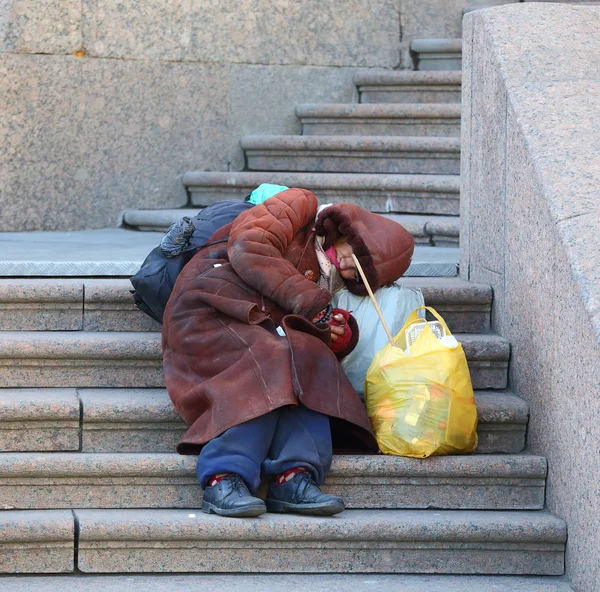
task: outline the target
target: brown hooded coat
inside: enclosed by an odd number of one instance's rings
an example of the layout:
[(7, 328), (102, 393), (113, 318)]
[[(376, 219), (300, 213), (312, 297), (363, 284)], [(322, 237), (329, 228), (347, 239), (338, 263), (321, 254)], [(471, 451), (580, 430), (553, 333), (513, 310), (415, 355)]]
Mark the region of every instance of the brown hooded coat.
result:
[[(377, 446), (365, 408), (344, 373), (334, 353), (329, 349), (330, 331), (316, 326), (310, 321), (331, 301), (331, 294), (318, 286), (319, 268), (314, 245), (315, 232), (326, 237), (325, 249), (341, 236), (347, 237), (373, 288), (391, 283), (403, 275), (410, 263), (414, 246), (412, 236), (398, 224), (352, 204), (338, 204), (323, 211), (316, 226), (317, 199), (311, 192), (301, 189), (289, 189), (241, 214), (234, 222), (216, 233), (209, 244), (198, 252), (181, 272), (166, 309), (163, 324), (163, 364), (166, 387), (178, 411), (190, 427), (177, 448), (181, 454), (197, 454), (203, 445), (229, 428), (283, 406), (301, 403), (311, 409), (330, 416), (334, 448), (339, 451), (376, 452)], [(358, 294), (366, 294), (364, 286), (357, 281), (345, 281), (349, 290)], [(287, 336), (280, 336), (276, 330), (281, 325)]]

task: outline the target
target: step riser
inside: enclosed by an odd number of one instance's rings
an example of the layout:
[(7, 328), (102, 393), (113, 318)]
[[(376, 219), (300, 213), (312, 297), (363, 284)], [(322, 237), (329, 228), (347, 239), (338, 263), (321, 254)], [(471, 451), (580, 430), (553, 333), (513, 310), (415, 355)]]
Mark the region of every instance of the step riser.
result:
[(462, 94), (460, 86), (450, 89), (444, 87), (438, 88), (434, 87), (426, 88), (421, 87), (409, 88), (405, 86), (399, 87), (387, 86), (363, 86), (359, 87), (360, 99), (360, 103), (367, 104), (404, 104), (425, 103), (429, 104), (450, 103), (454, 104), (461, 103)]
[[(161, 332), (161, 326), (133, 305), (128, 280), (120, 280), (119, 290), (111, 290), (102, 303), (88, 303), (83, 295), (77, 302), (47, 302), (42, 295), (39, 303), (23, 302), (14, 302), (4, 305), (4, 314), (0, 314), (0, 331), (88, 331), (97, 332), (112, 331), (121, 332), (126, 331)], [(432, 304), (444, 318), (453, 332), (468, 333), (488, 333), (490, 322), (490, 304), (481, 305), (465, 303), (465, 305), (443, 302)], [(424, 295), (427, 303), (427, 292), (425, 288)]]
[(449, 71), (462, 69), (462, 40), (458, 39), (418, 39), (412, 41), (410, 47), (412, 55), (418, 70), (423, 71)]
[(409, 120), (350, 121), (331, 119), (310, 120), (302, 117), (302, 134), (310, 136), (326, 135), (330, 136), (337, 135), (395, 136), (422, 136), (455, 137), (460, 136), (460, 119), (423, 121), (415, 119)]
[[(126, 360), (121, 359), (95, 360), (63, 359), (59, 360), (43, 359), (31, 359), (22, 364), (17, 360), (0, 360), (0, 388), (57, 387), (87, 387), (158, 388), (164, 386), (160, 359), (153, 360), (131, 358)], [(507, 362), (495, 361), (469, 361), (469, 368), (474, 389), (505, 389), (507, 384)]]
[(241, 570), (253, 573), (388, 573), (441, 574), (560, 575), (564, 573), (564, 545), (541, 544), (519, 545), (498, 543), (465, 545), (448, 543), (429, 543), (358, 541), (321, 541), (312, 544), (297, 540), (290, 542), (232, 542), (216, 540), (197, 541), (149, 542), (142, 540), (122, 542), (102, 541), (80, 541), (78, 567), (84, 573), (196, 572), (210, 572), (236, 573)]
[[(454, 192), (428, 192), (412, 190), (390, 190), (314, 189), (318, 196), (321, 203), (336, 203), (349, 202), (377, 213), (400, 213), (450, 215), (456, 216), (460, 214), (460, 207), (459, 194)], [(223, 189), (219, 188), (195, 186), (188, 186), (188, 190), (192, 204), (203, 207), (208, 206), (218, 201), (228, 199), (244, 199), (255, 187), (232, 187)]]
[[(538, 510), (543, 508), (545, 497), (545, 479), (484, 479), (470, 478), (458, 479), (414, 478), (397, 479), (384, 477), (370, 481), (368, 477), (341, 478), (331, 478), (322, 488), (325, 492), (343, 497), (348, 509), (424, 509), (429, 508), (479, 510)], [(112, 477), (106, 478), (96, 477), (63, 479), (56, 477), (37, 479), (15, 477), (0, 480), (0, 507), (6, 509), (59, 509), (82, 508), (123, 509), (146, 508), (201, 508), (202, 492), (192, 469), (187, 477)], [(265, 498), (266, 490), (265, 486), (259, 496)]]
[(261, 171), (298, 171), (361, 173), (427, 174), (438, 175), (460, 175), (460, 152), (455, 152), (384, 152), (375, 153), (371, 152), (356, 152), (336, 155), (329, 152), (306, 151), (290, 152), (246, 150), (248, 170)]
[(417, 54), (416, 61), (417, 69), (423, 71), (457, 71), (462, 70), (462, 58), (461, 54)]
[(451, 215), (459, 215), (459, 177), (399, 177), (395, 175), (349, 175), (314, 173), (287, 173), (233, 172), (228, 174), (218, 173), (186, 173), (183, 178), (193, 205), (206, 206), (224, 199), (243, 199), (255, 188), (262, 183), (274, 183), (292, 187), (305, 187), (314, 192), (322, 203), (350, 202), (380, 213), (404, 212), (409, 213), (425, 213)]
[[(170, 452), (174, 450), (181, 439), (186, 430), (184, 424), (175, 424), (168, 426), (149, 423), (145, 424), (104, 424), (84, 423), (82, 437), (82, 452), (106, 453), (111, 452)], [(479, 443), (476, 453), (481, 454), (500, 453), (518, 453), (523, 450), (525, 441), (526, 424), (509, 424), (500, 428), (496, 425), (483, 423), (478, 426)], [(17, 451), (27, 449), (11, 447), (2, 449)]]
[[(44, 512), (27, 511), (17, 513), (0, 510), (0, 573), (18, 574), (23, 573), (35, 573), (44, 574), (73, 572), (75, 568), (74, 545), (74, 522), (72, 512), (51, 510)], [(22, 590), (17, 583), (11, 590)]]
[[(171, 452), (175, 449), (186, 430), (184, 424), (175, 424), (171, 426), (152, 424), (84, 424), (80, 442), (80, 428), (78, 422), (73, 422), (67, 426), (60, 425), (65, 422), (47, 422), (48, 428), (41, 428), (37, 423), (28, 427), (23, 424), (3, 426), (0, 432), (0, 451), (7, 452), (77, 451), (102, 453), (119, 452)], [(502, 453), (520, 453), (525, 447), (526, 424), (510, 424), (499, 426), (495, 424), (478, 424), (479, 445), (475, 453), (479, 454)]]
[[(85, 453), (169, 453), (175, 450), (186, 428), (164, 390), (124, 390), (82, 389), (77, 392), (73, 389), (17, 389), (1, 392), (0, 437), (0, 452), (81, 451)], [(524, 447), (528, 413), (527, 404), (510, 393), (478, 391), (475, 395), (479, 418), (478, 430), (479, 442), (476, 454), (519, 453)]]

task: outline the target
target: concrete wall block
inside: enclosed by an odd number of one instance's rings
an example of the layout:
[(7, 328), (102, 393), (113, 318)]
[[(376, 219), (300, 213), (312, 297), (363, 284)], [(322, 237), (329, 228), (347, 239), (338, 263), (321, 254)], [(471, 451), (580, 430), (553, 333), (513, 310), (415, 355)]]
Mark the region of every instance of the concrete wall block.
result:
[(368, 3), (357, 0), (324, 3), (317, 0), (298, 2), (275, 0), (245, 0), (231, 4), (219, 2), (180, 0), (124, 3), (118, 0), (84, 0), (84, 40), (90, 55), (115, 58), (236, 63), (279, 64), (307, 64), (325, 66), (365, 66), (395, 67), (399, 60), (400, 27), (398, 3), (392, 0), (378, 0)]
[(50, 54), (67, 54), (72, 53), (82, 48), (82, 5), (81, 0), (4, 0), (0, 5), (0, 52)]
[[(471, 158), (461, 197), (469, 235), (461, 234), (461, 244), (469, 250), (463, 260), (470, 263), (470, 278), (490, 283), (494, 289), (493, 328), (510, 341), (513, 347), (510, 374), (511, 387), (531, 405), (528, 441), (530, 451), (549, 457), (547, 503), (550, 510), (568, 521), (567, 574), (577, 590), (595, 592), (600, 575), (597, 557), (600, 539), (590, 519), (589, 508), (600, 504), (598, 451), (600, 435), (597, 418), (600, 413), (600, 256), (597, 246), (599, 211), (600, 161), (592, 156), (600, 149), (600, 129), (597, 118), (597, 106), (600, 101), (599, 62), (586, 57), (600, 52), (600, 8), (531, 3), (472, 13), (466, 17), (466, 30), (475, 32), (464, 40), (491, 75), (476, 66), (465, 76), (464, 105), (472, 126), (471, 135), (463, 134), (463, 159)], [(478, 143), (474, 130), (476, 121), (492, 136), (504, 126), (506, 134), (495, 138), (507, 154), (503, 160), (494, 159), (494, 146)], [(495, 92), (489, 93), (476, 80), (487, 81), (496, 78)], [(504, 227), (504, 241), (494, 241), (499, 227)], [(505, 176), (504, 192), (493, 180)], [(505, 114), (496, 108), (507, 97)], [(504, 265), (486, 273), (496, 260)], [(498, 199), (505, 200), (504, 209), (498, 207)]]
[(462, 34), (462, 8), (484, 4), (493, 6), (515, 2), (519, 0), (470, 0), (402, 0), (401, 7), (402, 17), (402, 55), (404, 68), (412, 68), (412, 59), (409, 54), (409, 46), (412, 39), (431, 38), (460, 38)]
[(229, 170), (242, 170), (245, 164), (244, 155), (239, 142), (240, 138), (247, 135), (262, 134), (300, 134), (301, 124), (294, 111), (296, 105), (309, 102), (327, 103), (334, 102), (352, 102), (354, 90), (353, 78), (357, 68), (328, 68), (298, 65), (282, 66), (253, 65), (249, 64), (233, 64), (229, 69), (228, 123), (229, 135)]
[(181, 206), (186, 198), (179, 176), (186, 170), (220, 168), (225, 166), (227, 149), (226, 99), (228, 79), (224, 67), (148, 62), (79, 59), (72, 57), (17, 55), (4, 54), (0, 58), (0, 73), (4, 79), (0, 136), (4, 131), (8, 140), (0, 145), (0, 155), (7, 160), (0, 179), (0, 197), (6, 205), (0, 227), (1, 231), (97, 228), (116, 225), (118, 212), (134, 204), (157, 208), (169, 202)]

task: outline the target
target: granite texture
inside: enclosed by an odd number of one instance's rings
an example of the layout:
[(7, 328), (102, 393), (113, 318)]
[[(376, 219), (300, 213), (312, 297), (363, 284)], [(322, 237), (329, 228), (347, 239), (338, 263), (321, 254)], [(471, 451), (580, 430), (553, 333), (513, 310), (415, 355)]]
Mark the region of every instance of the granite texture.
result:
[[(162, 233), (141, 233), (115, 228), (109, 229), (66, 232), (13, 232), (0, 234), (3, 252), (0, 262), (0, 276), (50, 277), (55, 276), (74, 276), (79, 278), (89, 276), (131, 276), (137, 272), (150, 251), (156, 247), (162, 237)], [(44, 286), (47, 279), (39, 285)]]
[(91, 279), (84, 281), (84, 302), (83, 331), (161, 331), (161, 325), (135, 307), (131, 293), (132, 287), (131, 282), (127, 279), (112, 279), (108, 280)]
[(304, 104), (296, 106), (296, 114), (302, 124), (302, 135), (330, 135), (403, 136), (434, 136), (451, 137), (458, 136), (460, 131), (460, 105), (448, 104), (417, 104), (413, 105), (367, 104)]
[[(596, 155), (600, 147), (597, 107), (600, 97), (600, 63), (585, 57), (600, 53), (600, 7), (531, 3), (471, 13), (465, 17), (465, 56), (472, 47), (464, 82), (466, 125), (463, 129), (463, 176), (461, 241), (464, 254), (460, 273), (476, 281), (489, 282), (494, 289), (493, 328), (512, 342), (511, 385), (531, 406), (528, 445), (533, 452), (546, 455), (549, 461), (547, 507), (568, 521), (567, 573), (577, 590), (595, 592), (600, 573), (596, 559), (600, 546), (600, 535), (588, 509), (600, 503), (598, 452), (600, 444), (599, 416), (600, 298), (597, 239), (600, 168)], [(485, 145), (478, 140), (481, 126), (493, 131), (498, 146)]]
[(421, 137), (339, 136), (246, 136), (240, 141), (246, 155), (248, 169), (259, 171), (301, 171), (324, 172), (420, 174), (457, 175), (460, 169), (460, 140), (456, 138)]
[(0, 331), (37, 330), (37, 331), (68, 330), (81, 330), (83, 323), (83, 285), (79, 282), (72, 282), (60, 280), (48, 280), (6, 279), (0, 281)]
[[(67, 386), (90, 387), (158, 387), (162, 385), (160, 333), (145, 332), (4, 332), (0, 347), (0, 387), (58, 387)], [(477, 389), (505, 388), (510, 347), (506, 340), (493, 335), (456, 334), (456, 338), (461, 341), (469, 363), (473, 387)]]
[[(412, 234), (416, 244), (430, 244), (432, 238), (438, 231), (440, 235), (445, 234), (458, 237), (460, 221), (458, 217), (442, 217), (434, 215), (392, 214), (382, 214), (386, 217), (394, 220), (401, 224)], [(151, 210), (126, 210), (123, 215), (123, 223), (128, 228), (145, 231), (164, 232), (174, 223), (185, 217), (193, 217), (199, 213), (200, 207), (194, 208), (165, 209)]]
[(191, 575), (130, 575), (126, 576), (110, 575), (96, 576), (88, 575), (44, 577), (33, 576), (16, 578), (6, 577), (0, 580), (0, 592), (14, 592), (18, 588), (19, 592), (54, 592), (58, 589), (67, 589), (71, 592), (186, 592), (213, 589), (223, 592), (270, 592), (274, 590), (283, 590), (291, 592), (301, 592), (308, 589), (314, 592), (346, 592), (359, 589), (376, 591), (391, 590), (398, 592), (444, 592), (515, 592), (574, 592), (568, 583), (557, 578), (542, 578), (495, 576), (466, 576), (371, 575), (295, 574), (291, 575), (261, 574)]
[(82, 11), (82, 5), (81, 0), (4, 0), (0, 5), (0, 52), (43, 54), (69, 54), (81, 49), (83, 44), (81, 27)]
[(182, 177), (190, 196), (191, 204), (205, 206), (222, 199), (242, 199), (259, 184), (269, 182), (294, 187), (305, 187), (314, 192), (323, 203), (336, 203), (348, 201), (376, 212), (424, 213), (446, 215), (457, 215), (459, 211), (459, 192), (460, 180), (458, 176), (380, 174), (308, 173), (264, 172), (242, 172), (220, 173), (189, 172)]
[(79, 394), (82, 404), (82, 451), (87, 452), (173, 452), (187, 428), (172, 404), (166, 391), (161, 389), (80, 389)]
[(160, 334), (137, 332), (24, 332), (4, 332), (0, 344), (0, 387), (120, 386), (125, 387), (145, 387), (162, 386)]
[(471, 333), (488, 333), (490, 326), (490, 314), (492, 299), (492, 291), (489, 285), (469, 283), (459, 278), (404, 278), (399, 281), (404, 285), (421, 289), (423, 293), (426, 304), (435, 308), (443, 317), (452, 332)]
[[(133, 231), (129, 229), (114, 228), (101, 230), (76, 231), (71, 233), (57, 232), (0, 233), (0, 240), (4, 247), (4, 259), (0, 261), (0, 276), (37, 277), (67, 276), (96, 278), (121, 276), (124, 282), (139, 270), (148, 253), (157, 246), (163, 233)], [(456, 276), (459, 253), (457, 248), (433, 248), (426, 245), (416, 246), (412, 261), (406, 275), (413, 276)], [(103, 295), (97, 293), (87, 312), (91, 330), (99, 330), (98, 316), (105, 312), (114, 318), (134, 310), (125, 302), (105, 302), (106, 308), (97, 299), (103, 297), (110, 298), (110, 289), (100, 282), (89, 284), (92, 296), (95, 289), (109, 290)], [(155, 326), (143, 324), (140, 329), (146, 330)]]
[[(438, 457), (422, 460), (380, 455), (376, 456), (335, 456), (323, 491), (343, 497), (347, 508), (395, 509), (402, 508), (425, 508), (506, 510), (538, 510), (544, 507), (546, 462), (542, 457), (511, 455)], [(203, 494), (195, 474), (196, 457), (175, 454), (143, 453), (128, 454), (120, 452), (113, 454), (76, 454), (62, 453), (44, 454), (20, 453), (0, 455), (0, 507), (6, 509), (97, 508), (199, 508)]]
[(400, 19), (398, 3), (391, 0), (376, 0), (368, 5), (358, 0), (324, 4), (318, 0), (308, 0), (298, 3), (275, 0), (244, 0), (231, 7), (220, 3), (197, 3), (177, 0), (167, 3), (156, 1), (124, 5), (116, 0), (84, 0), (84, 39), (90, 55), (123, 59), (290, 65), (395, 67), (399, 60)]
[(267, 514), (258, 519), (248, 520), (227, 519), (188, 510), (76, 510), (75, 515), (80, 528), (78, 566), (82, 572), (238, 572), (242, 568), (253, 572), (450, 573), (562, 575), (566, 529), (564, 522), (545, 513), (511, 512), (390, 510), (383, 513), (378, 511), (350, 510), (332, 519)]
[(74, 520), (71, 511), (0, 511), (0, 573), (66, 573), (74, 571)]
[(391, 103), (461, 103), (461, 83), (462, 73), (458, 71), (443, 72), (429, 71), (387, 71), (389, 72), (359, 73), (354, 76), (354, 83), (358, 87), (359, 97), (359, 102), (364, 104)]
[(414, 63), (415, 69), (423, 71), (435, 71), (462, 70), (462, 39), (416, 39), (410, 43), (410, 52)]
[(442, 39), (453, 38), (458, 38), (462, 36), (462, 9), (469, 6), (485, 4), (491, 6), (512, 3), (520, 0), (492, 0), (483, 2), (482, 0), (402, 0), (402, 27), (403, 35), (401, 48), (404, 68), (412, 68), (412, 62), (409, 52), (409, 44), (413, 39), (432, 38)]
[[(164, 389), (101, 389), (77, 389), (82, 407), (82, 451), (103, 453), (122, 452), (173, 452), (186, 429)], [(480, 454), (499, 453), (518, 453), (523, 450), (528, 418), (528, 405), (510, 392), (476, 391), (475, 396), (479, 419), (478, 429), (479, 443), (476, 452)]]
[(186, 170), (225, 167), (227, 162), (227, 68), (218, 65), (116, 60), (84, 59), (68, 56), (0, 54), (0, 76), (3, 80), (0, 102), (4, 114), (0, 123), (0, 136), (9, 140), (0, 144), (0, 157), (8, 163), (0, 174), (0, 200), (7, 205), (0, 226), (2, 231), (98, 228), (114, 226), (126, 205), (182, 205), (186, 199), (178, 176)]
[(318, 67), (306, 65), (289, 65), (285, 66), (241, 64), (232, 64), (228, 71), (229, 86), (228, 101), (228, 166), (226, 170), (243, 170), (245, 166), (245, 157), (239, 141), (242, 136), (261, 134), (299, 134), (301, 130), (300, 122), (293, 111), (297, 104), (310, 102), (329, 103), (352, 103), (356, 91), (353, 82), (354, 73), (364, 71), (356, 68), (336, 67)]
[(80, 402), (74, 389), (0, 389), (0, 452), (52, 451), (77, 451), (80, 446)]

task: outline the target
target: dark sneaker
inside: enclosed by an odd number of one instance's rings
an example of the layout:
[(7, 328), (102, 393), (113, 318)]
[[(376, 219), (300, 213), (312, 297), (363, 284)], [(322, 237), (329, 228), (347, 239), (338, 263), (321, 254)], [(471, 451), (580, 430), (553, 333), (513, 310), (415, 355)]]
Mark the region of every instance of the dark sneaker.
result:
[(206, 513), (215, 513), (222, 516), (233, 517), (256, 517), (266, 513), (266, 508), (265, 503), (260, 499), (252, 496), (244, 480), (238, 474), (231, 474), (226, 476), (213, 486), (207, 487), (204, 491), (204, 495), (202, 503), (202, 510)]
[(308, 471), (300, 471), (288, 481), (281, 484), (270, 483), (266, 503), (267, 510), (271, 512), (288, 512), (312, 515), (329, 516), (342, 512), (345, 508), (344, 501), (339, 497), (323, 493), (317, 485)]

